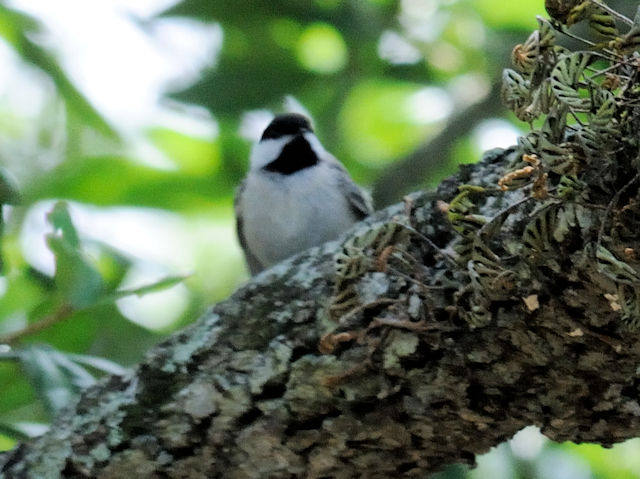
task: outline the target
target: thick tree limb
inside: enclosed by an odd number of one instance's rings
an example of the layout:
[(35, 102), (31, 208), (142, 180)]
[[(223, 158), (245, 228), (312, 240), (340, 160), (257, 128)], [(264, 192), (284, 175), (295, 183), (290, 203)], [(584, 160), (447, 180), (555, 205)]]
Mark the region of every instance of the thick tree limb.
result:
[[(640, 346), (621, 319), (623, 299), (607, 273), (593, 268), (586, 245), (597, 237), (599, 224), (594, 223), (587, 236), (581, 227), (569, 225), (554, 250), (537, 256), (500, 254), (496, 262), (518, 275), (490, 275), (473, 262), (456, 262), (452, 247), (459, 240), (446, 216), (443, 202), (452, 203), (459, 184), (496, 185), (515, 152), (493, 151), (479, 164), (465, 167), (459, 176), (443, 183), (435, 195), (417, 194), (404, 205), (394, 205), (359, 227), (343, 245), (332, 243), (306, 253), (261, 274), (199, 321), (152, 350), (145, 361), (127, 377), (111, 377), (84, 393), (76, 406), (58, 418), (49, 433), (0, 456), (0, 476), (7, 478), (38, 477), (158, 478), (389, 477), (396, 473), (419, 477), (455, 462), (473, 463), (474, 456), (507, 439), (524, 426), (534, 424), (553, 440), (592, 441), (607, 445), (640, 434), (639, 378)], [(521, 191), (501, 193), (494, 191), (476, 198), (477, 213), (493, 219), (478, 231), (478, 238), (495, 230), (488, 247), (499, 252), (510, 241), (521, 244), (521, 235), (539, 202)], [(593, 208), (595, 218), (605, 219), (605, 208)], [(485, 319), (485, 326), (473, 329), (479, 317)]]

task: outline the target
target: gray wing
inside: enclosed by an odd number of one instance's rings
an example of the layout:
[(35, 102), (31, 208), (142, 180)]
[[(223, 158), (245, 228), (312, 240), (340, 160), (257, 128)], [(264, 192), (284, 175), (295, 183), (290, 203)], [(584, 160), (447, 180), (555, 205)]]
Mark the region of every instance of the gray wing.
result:
[(337, 161), (330, 163), (331, 167), (338, 170), (338, 186), (345, 194), (351, 208), (353, 214), (357, 221), (360, 221), (369, 215), (373, 212), (372, 200), (370, 194), (356, 185), (350, 177), (343, 165)]
[(237, 189), (234, 199), (234, 209), (236, 220), (236, 232), (245, 257), (246, 262), (248, 266), (252, 276), (257, 274), (263, 270), (264, 268), (255, 256), (249, 251), (243, 231), (243, 221), (242, 216), (240, 213), (240, 208), (241, 196), (245, 187), (245, 181), (243, 181)]

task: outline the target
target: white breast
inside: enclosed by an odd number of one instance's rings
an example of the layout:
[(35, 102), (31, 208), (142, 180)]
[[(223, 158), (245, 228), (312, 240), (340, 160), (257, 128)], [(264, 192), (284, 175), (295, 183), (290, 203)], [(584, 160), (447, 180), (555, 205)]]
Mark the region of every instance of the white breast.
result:
[(336, 238), (356, 221), (346, 198), (337, 187), (337, 170), (322, 162), (315, 166), (304, 169), (291, 175), (283, 175), (262, 171), (253, 171), (249, 173), (241, 200), (243, 215), (244, 236), (248, 247), (260, 262), (266, 267), (311, 247)]

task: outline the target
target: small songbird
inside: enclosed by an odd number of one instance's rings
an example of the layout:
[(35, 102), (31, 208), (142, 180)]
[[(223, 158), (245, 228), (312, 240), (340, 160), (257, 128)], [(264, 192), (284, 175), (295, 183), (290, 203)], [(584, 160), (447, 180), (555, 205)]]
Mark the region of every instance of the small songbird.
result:
[(335, 239), (348, 228), (371, 213), (372, 209), (370, 197), (353, 182), (348, 173), (339, 161), (325, 150), (315, 135), (308, 119), (301, 114), (284, 114), (275, 117), (264, 131), (259, 142), (254, 145), (250, 158), (250, 170), (236, 193), (235, 204), (238, 237), (250, 270), (253, 275), (282, 260), (311, 247)]

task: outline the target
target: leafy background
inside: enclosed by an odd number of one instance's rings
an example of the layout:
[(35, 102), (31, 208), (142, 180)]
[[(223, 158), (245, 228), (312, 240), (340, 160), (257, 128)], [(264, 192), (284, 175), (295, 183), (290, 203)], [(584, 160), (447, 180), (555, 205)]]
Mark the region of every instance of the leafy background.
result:
[[(58, 1), (14, 0), (0, 2), (0, 253), (0, 449), (12, 448), (17, 441), (42, 432), (54, 415), (103, 373), (119, 373), (140, 359), (151, 345), (198, 317), (211, 304), (224, 298), (248, 277), (234, 235), (232, 195), (246, 168), (249, 148), (274, 112), (300, 108), (312, 115), (320, 138), (346, 165), (357, 181), (373, 190), (378, 207), (400, 200), (407, 191), (434, 186), (460, 163), (476, 161), (486, 148), (510, 145), (525, 127), (501, 107), (498, 88), (501, 69), (507, 66), (511, 48), (536, 28), (535, 14), (545, 15), (543, 1), (457, 0), (274, 0), (270, 2), (143, 0)], [(513, 439), (480, 458), (477, 470), (454, 465), (438, 478), (640, 478), (640, 443), (635, 439), (606, 450), (594, 445), (555, 444), (544, 439), (535, 428), (526, 428)], [(632, 15), (637, 3), (620, 1), (615, 6)]]

